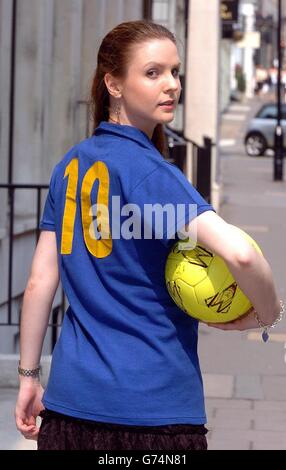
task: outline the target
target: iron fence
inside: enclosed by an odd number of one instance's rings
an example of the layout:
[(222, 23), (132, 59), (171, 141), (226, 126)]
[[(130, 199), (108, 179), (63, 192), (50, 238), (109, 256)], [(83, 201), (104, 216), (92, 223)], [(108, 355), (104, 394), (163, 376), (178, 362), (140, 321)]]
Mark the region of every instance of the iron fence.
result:
[[(48, 189), (49, 185), (31, 184), (0, 184), (0, 189), (6, 189), (8, 192), (8, 227), (7, 231), (8, 239), (8, 269), (7, 298), (4, 303), (7, 307), (7, 321), (0, 321), (0, 326), (20, 326), (21, 308), (19, 308), (17, 321), (12, 316), (12, 310), (13, 302), (21, 303), (25, 291), (13, 295), (13, 279), (14, 277), (13, 268), (15, 233), (14, 229), (15, 225), (15, 195), (16, 191), (30, 190), (35, 192), (36, 200), (36, 212), (35, 210), (36, 220), (35, 225), (32, 229), (28, 229), (35, 232), (35, 246), (39, 238), (40, 232), (39, 226), (42, 206), (42, 192)], [(49, 326), (52, 328), (51, 339), (51, 346), (53, 350), (57, 338), (58, 328), (60, 327), (65, 309), (65, 296), (62, 288), (61, 293), (61, 302), (52, 309)], [(4, 272), (4, 266), (2, 266), (2, 271)]]

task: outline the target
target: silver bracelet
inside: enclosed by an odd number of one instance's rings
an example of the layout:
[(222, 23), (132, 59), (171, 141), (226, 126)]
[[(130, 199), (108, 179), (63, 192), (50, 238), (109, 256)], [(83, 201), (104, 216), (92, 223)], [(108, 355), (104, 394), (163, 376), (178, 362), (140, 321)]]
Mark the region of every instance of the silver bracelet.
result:
[(37, 368), (33, 369), (27, 369), (21, 368), (20, 363), (19, 361), (18, 370), (18, 374), (23, 376), (28, 377), (39, 378), (41, 369), (41, 368), (40, 364)]
[(285, 309), (285, 308), (284, 304), (282, 300), (280, 300), (280, 311), (277, 317), (273, 322), (272, 324), (266, 324), (260, 320), (258, 314), (254, 309), (254, 316), (257, 323), (260, 328), (263, 328), (262, 337), (263, 341), (266, 342), (268, 341), (269, 337), (268, 331), (270, 328), (274, 328), (282, 319), (284, 315)]

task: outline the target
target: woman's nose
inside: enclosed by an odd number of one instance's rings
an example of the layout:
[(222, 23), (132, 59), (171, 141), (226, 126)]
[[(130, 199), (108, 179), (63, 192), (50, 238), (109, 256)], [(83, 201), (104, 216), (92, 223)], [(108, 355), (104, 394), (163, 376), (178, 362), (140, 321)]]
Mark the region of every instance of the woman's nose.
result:
[(179, 89), (180, 87), (180, 82), (178, 78), (173, 76), (174, 75), (171, 75), (167, 77), (167, 85), (168, 89), (175, 90), (175, 91)]

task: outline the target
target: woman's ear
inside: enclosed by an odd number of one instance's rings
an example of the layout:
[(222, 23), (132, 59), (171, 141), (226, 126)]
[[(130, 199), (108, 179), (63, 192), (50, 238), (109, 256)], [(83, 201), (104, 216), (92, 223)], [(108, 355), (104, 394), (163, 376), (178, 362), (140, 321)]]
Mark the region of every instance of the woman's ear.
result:
[(107, 89), (110, 95), (116, 98), (122, 97), (121, 96), (121, 88), (119, 79), (116, 78), (109, 73), (106, 73), (104, 77), (104, 81)]

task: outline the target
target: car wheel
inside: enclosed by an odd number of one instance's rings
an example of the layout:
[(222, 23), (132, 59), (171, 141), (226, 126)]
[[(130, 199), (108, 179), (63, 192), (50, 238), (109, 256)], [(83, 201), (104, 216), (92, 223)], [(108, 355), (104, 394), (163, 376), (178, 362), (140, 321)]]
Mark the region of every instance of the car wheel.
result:
[(257, 132), (252, 132), (246, 137), (245, 141), (245, 145), (246, 153), (250, 156), (263, 156), (266, 150), (267, 146), (266, 140), (265, 139), (262, 134), (261, 134)]

